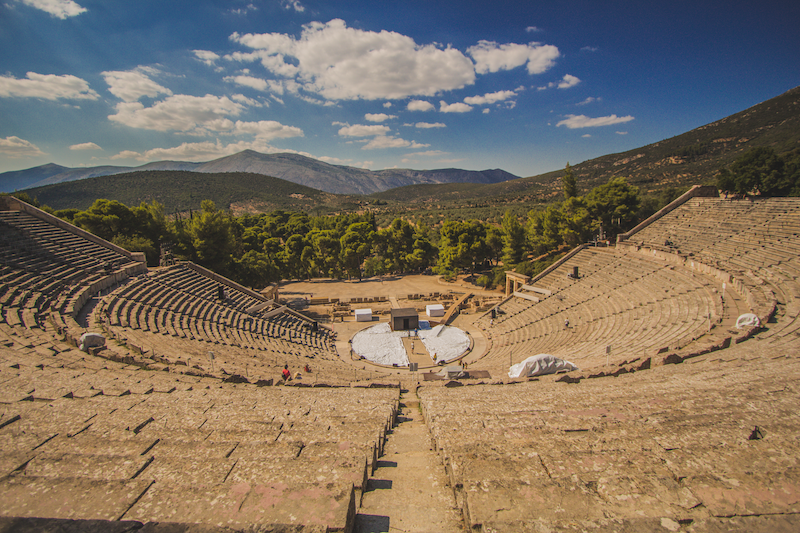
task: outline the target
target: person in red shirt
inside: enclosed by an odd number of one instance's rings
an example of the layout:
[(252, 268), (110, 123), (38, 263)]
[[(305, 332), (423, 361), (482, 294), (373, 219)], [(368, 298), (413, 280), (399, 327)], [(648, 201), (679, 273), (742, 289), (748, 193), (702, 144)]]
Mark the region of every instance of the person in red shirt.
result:
[(288, 369), (288, 365), (285, 365), (283, 370), (282, 371), (282, 376), (285, 381), (287, 381), (291, 379), (291, 373)]

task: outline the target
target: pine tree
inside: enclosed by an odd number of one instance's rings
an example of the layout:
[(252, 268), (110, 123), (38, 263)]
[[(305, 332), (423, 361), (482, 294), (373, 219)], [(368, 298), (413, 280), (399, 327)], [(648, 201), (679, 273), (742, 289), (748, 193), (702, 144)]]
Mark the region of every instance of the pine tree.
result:
[(564, 195), (564, 199), (567, 200), (578, 195), (577, 185), (576, 180), (572, 171), (571, 166), (567, 162), (565, 169), (564, 175), (562, 177), (562, 191)]

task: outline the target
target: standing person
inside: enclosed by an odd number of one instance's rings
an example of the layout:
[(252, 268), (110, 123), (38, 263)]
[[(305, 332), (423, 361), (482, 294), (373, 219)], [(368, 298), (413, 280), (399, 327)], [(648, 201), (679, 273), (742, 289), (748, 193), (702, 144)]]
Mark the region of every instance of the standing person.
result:
[(282, 371), (282, 376), (285, 382), (291, 379), (291, 373), (288, 369), (288, 365), (287, 363)]

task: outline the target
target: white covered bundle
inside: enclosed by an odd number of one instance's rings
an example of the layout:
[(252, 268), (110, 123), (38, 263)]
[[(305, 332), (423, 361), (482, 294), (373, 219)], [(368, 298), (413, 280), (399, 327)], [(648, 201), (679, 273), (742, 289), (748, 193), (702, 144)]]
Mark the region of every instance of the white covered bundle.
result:
[(529, 377), (556, 373), (562, 371), (570, 371), (579, 369), (572, 363), (549, 354), (538, 354), (527, 358), (521, 362), (510, 367), (508, 374), (510, 378)]

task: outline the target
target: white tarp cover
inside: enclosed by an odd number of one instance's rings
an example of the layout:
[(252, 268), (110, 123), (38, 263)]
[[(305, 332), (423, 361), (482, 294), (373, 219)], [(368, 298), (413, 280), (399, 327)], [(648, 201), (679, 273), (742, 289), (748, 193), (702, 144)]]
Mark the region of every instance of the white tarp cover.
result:
[(426, 313), (428, 317), (439, 317), (444, 316), (445, 312), (444, 306), (441, 304), (430, 304), (426, 306)]
[(746, 313), (739, 316), (736, 323), (736, 328), (740, 329), (744, 327), (755, 326), (761, 326), (758, 317), (754, 314), (750, 313)]
[(356, 322), (372, 322), (372, 308), (366, 309), (356, 309), (355, 312)]
[(90, 347), (95, 347), (104, 346), (106, 341), (105, 337), (101, 334), (97, 333), (84, 333), (80, 338), (80, 342), (79, 349), (83, 351)]
[(456, 327), (440, 325), (430, 328), (429, 323), (421, 321), (420, 324), (421, 328), (418, 332), (419, 336), (429, 353), (434, 362), (438, 364), (441, 361), (448, 361), (456, 358), (466, 352), (470, 345), (470, 338), (465, 332)]
[(461, 366), (448, 366), (443, 369), (436, 374), (443, 377), (446, 379), (457, 379), (461, 378), (465, 376), (465, 372)]
[(352, 339), (352, 349), (358, 355), (379, 364), (389, 365), (408, 366), (409, 363), (405, 348), (401, 338), (407, 336), (408, 332), (404, 331), (392, 332), (388, 323), (381, 323), (359, 331)]
[(510, 367), (508, 374), (509, 378), (530, 377), (555, 373), (561, 371), (570, 371), (579, 369), (572, 363), (548, 354), (537, 354), (537, 355), (529, 357), (523, 361)]

